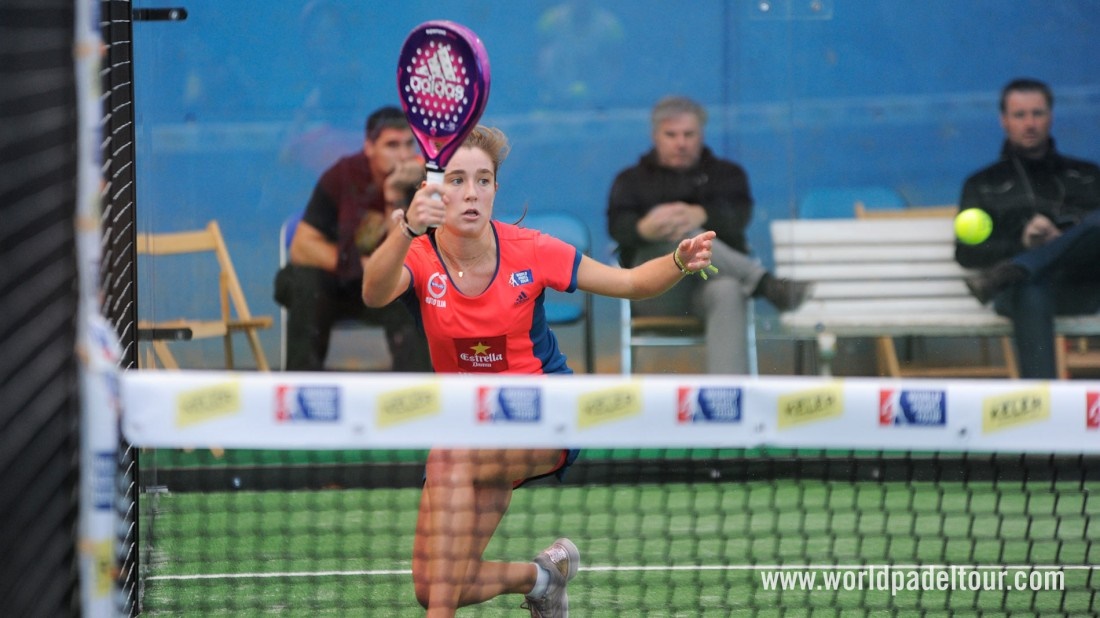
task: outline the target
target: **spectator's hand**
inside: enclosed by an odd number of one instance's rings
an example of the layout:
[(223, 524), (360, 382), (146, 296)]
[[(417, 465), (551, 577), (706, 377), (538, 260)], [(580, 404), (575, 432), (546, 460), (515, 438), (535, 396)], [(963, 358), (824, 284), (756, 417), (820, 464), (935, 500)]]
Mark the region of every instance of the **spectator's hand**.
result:
[(403, 203), (407, 197), (408, 191), (423, 181), (425, 174), (424, 162), (419, 157), (405, 161), (398, 162), (392, 171), (387, 175), (383, 185), (384, 199), (387, 204), (394, 204)]
[(1023, 231), (1022, 238), (1022, 244), (1029, 249), (1047, 244), (1060, 236), (1062, 232), (1051, 220), (1044, 215), (1040, 214), (1036, 214), (1026, 225)]
[(425, 233), (429, 227), (441, 225), (444, 221), (445, 215), (445, 205), (440, 186), (423, 182), (420, 189), (416, 192), (405, 213), (407, 224), (412, 232), (419, 235)]
[(639, 234), (645, 239), (652, 242), (665, 241), (676, 241), (684, 238), (688, 233), (701, 227), (707, 218), (705, 212), (701, 207), (680, 201), (660, 204), (651, 209), (638, 223)]

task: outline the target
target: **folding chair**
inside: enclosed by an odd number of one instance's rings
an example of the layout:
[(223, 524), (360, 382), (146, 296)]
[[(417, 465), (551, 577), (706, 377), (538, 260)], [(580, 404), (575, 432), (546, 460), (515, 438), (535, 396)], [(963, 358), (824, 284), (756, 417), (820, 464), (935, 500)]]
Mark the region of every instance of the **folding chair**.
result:
[[(165, 368), (179, 369), (178, 363), (168, 347), (168, 340), (216, 338), (223, 338), (227, 370), (234, 368), (232, 337), (234, 333), (243, 332), (247, 337), (258, 370), (269, 371), (269, 366), (258, 336), (258, 330), (270, 328), (273, 324), (272, 316), (253, 316), (249, 309), (239, 280), (217, 222), (211, 220), (204, 229), (169, 233), (139, 233), (136, 238), (137, 254), (154, 257), (208, 254), (215, 259), (218, 269), (216, 285), (220, 310), (220, 319), (180, 318), (162, 321), (143, 320), (138, 322), (139, 340), (151, 340), (154, 356)], [(199, 293), (201, 281), (178, 287), (189, 294)], [(155, 362), (151, 356), (145, 364), (152, 367)]]

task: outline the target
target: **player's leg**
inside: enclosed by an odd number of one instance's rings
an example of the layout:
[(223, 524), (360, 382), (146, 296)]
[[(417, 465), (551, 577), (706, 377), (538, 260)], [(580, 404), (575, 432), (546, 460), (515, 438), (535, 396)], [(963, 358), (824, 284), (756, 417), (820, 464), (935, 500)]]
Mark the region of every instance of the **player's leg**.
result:
[(413, 572), (417, 598), (428, 610), (429, 616), (450, 616), (458, 606), (483, 602), (505, 592), (527, 593), (535, 583), (537, 571), (532, 563), (482, 562), (482, 555), (510, 502), (512, 484), (515, 480), (547, 473), (560, 463), (562, 450), (505, 450), (435, 449), (430, 453), (414, 543)]

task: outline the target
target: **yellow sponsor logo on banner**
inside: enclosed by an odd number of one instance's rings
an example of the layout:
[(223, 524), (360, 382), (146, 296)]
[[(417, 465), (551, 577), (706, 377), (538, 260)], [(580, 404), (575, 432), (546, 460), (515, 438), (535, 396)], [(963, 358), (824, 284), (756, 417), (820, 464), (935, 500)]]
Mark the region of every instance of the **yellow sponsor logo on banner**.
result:
[(800, 391), (779, 397), (777, 409), (778, 417), (778, 429), (784, 429), (804, 424), (842, 416), (843, 410), (843, 388), (838, 384), (824, 387)]
[(383, 428), (439, 414), (442, 408), (442, 395), (440, 386), (434, 383), (381, 393), (377, 399), (377, 414), (376, 423), (378, 428)]
[(97, 540), (84, 538), (79, 541), (78, 545), (83, 560), (89, 567), (92, 583), (91, 589), (94, 597), (99, 598), (105, 597), (111, 592), (113, 584), (118, 574), (114, 560), (113, 543), (111, 539)]
[(111, 539), (107, 539), (94, 544), (93, 554), (95, 577), (94, 588), (96, 597), (105, 597), (111, 592), (112, 586), (117, 573), (114, 565), (112, 543)]
[(579, 430), (641, 414), (642, 404), (642, 397), (640, 385), (631, 384), (587, 393), (578, 397), (577, 421)]
[(1042, 422), (1050, 417), (1050, 394), (1048, 386), (1039, 388), (1022, 390), (1003, 395), (983, 399), (982, 412), (983, 412), (982, 427), (983, 433), (989, 433), (1027, 424)]
[(240, 383), (235, 381), (182, 392), (177, 396), (176, 417), (176, 427), (185, 427), (232, 415), (242, 409)]

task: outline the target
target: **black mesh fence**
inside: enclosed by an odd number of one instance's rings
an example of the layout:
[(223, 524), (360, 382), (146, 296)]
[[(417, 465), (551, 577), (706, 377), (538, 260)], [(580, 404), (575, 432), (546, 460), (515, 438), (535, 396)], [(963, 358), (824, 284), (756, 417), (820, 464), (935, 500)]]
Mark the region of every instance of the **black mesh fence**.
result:
[(78, 368), (74, 354), (78, 297), (74, 218), (77, 160), (76, 141), (77, 129), (73, 59), (74, 10), (72, 0), (13, 0), (0, 7), (0, 262), (0, 483), (0, 611), (5, 616), (65, 616), (77, 613), (76, 551), (73, 539), (77, 517), (78, 451)]

